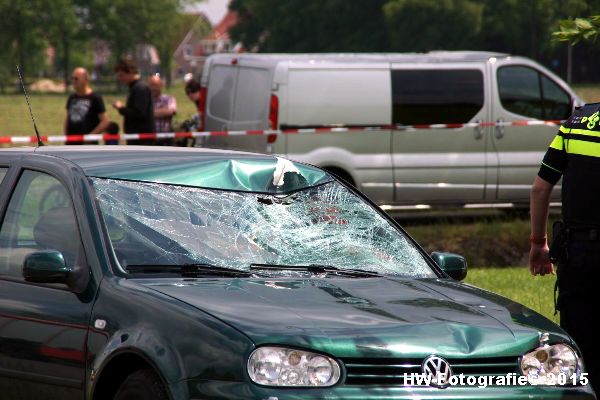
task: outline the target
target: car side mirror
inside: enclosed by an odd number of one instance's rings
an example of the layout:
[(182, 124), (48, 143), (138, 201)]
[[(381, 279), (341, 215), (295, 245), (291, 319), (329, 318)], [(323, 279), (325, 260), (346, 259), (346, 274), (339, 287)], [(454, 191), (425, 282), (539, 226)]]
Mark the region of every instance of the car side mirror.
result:
[(452, 278), (456, 280), (461, 281), (467, 276), (467, 265), (466, 261), (464, 257), (460, 255), (452, 253), (440, 252), (431, 252), (431, 257), (442, 270)]
[(89, 279), (87, 268), (79, 267), (68, 267), (61, 252), (54, 250), (45, 250), (31, 253), (25, 257), (23, 265), (23, 276), (26, 281), (37, 283), (60, 283), (65, 284), (76, 293), (80, 294), (86, 289)]

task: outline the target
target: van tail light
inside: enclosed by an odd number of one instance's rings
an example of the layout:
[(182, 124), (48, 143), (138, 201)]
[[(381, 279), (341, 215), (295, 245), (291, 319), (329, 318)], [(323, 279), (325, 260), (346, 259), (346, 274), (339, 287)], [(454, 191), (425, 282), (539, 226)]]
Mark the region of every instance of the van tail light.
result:
[(272, 94), (270, 99), (269, 118), (270, 129), (277, 129), (278, 127), (278, 99), (276, 95)]
[(267, 137), (267, 143), (270, 144), (274, 143), (277, 139), (277, 134), (269, 134)]
[(198, 127), (198, 131), (204, 131), (205, 128), (206, 110), (207, 87), (201, 87), (198, 102), (198, 108), (199, 118), (200, 116)]

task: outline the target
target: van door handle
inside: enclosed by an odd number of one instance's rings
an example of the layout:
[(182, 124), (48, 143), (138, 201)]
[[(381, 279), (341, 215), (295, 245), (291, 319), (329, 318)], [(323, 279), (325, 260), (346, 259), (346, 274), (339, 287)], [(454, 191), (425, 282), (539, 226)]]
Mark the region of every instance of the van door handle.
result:
[(505, 121), (501, 118), (496, 121), (495, 133), (495, 137), (498, 139), (500, 139), (504, 137), (505, 135), (505, 127), (504, 125), (500, 125)]
[(474, 132), (475, 132), (474, 136), (475, 140), (479, 140), (483, 138), (484, 133), (483, 132), (483, 128), (480, 124), (483, 122), (481, 121), (483, 120), (479, 119), (475, 121), (479, 125), (474, 128)]

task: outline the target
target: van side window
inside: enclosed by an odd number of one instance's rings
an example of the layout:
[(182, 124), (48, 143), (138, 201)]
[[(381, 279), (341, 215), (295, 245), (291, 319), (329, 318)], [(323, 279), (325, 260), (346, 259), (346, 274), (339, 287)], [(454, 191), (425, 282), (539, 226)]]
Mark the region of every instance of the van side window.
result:
[(477, 114), (484, 104), (483, 74), (480, 70), (472, 69), (437, 69), (433, 70), (392, 70), (393, 123), (405, 125), (444, 123), (467, 123)]
[(553, 81), (544, 75), (531, 68), (523, 66), (509, 66), (499, 68), (497, 74), (498, 90), (502, 106), (506, 110), (523, 116), (546, 120), (560, 120), (568, 118), (571, 110), (571, 100), (569, 95)]

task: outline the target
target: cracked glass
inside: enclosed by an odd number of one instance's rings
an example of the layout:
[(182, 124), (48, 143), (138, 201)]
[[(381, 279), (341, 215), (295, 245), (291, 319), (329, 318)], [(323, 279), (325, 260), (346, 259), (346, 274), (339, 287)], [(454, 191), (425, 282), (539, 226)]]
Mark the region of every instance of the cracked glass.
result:
[(248, 271), (251, 264), (297, 265), (304, 266), (314, 264), (333, 266), (342, 269), (360, 269), (386, 274), (416, 277), (434, 277), (435, 275), (415, 246), (371, 206), (335, 180), (297, 190), (287, 194), (232, 191), (158, 183), (96, 178), (91, 177), (116, 258), (123, 269), (130, 265), (181, 265), (202, 263)]

